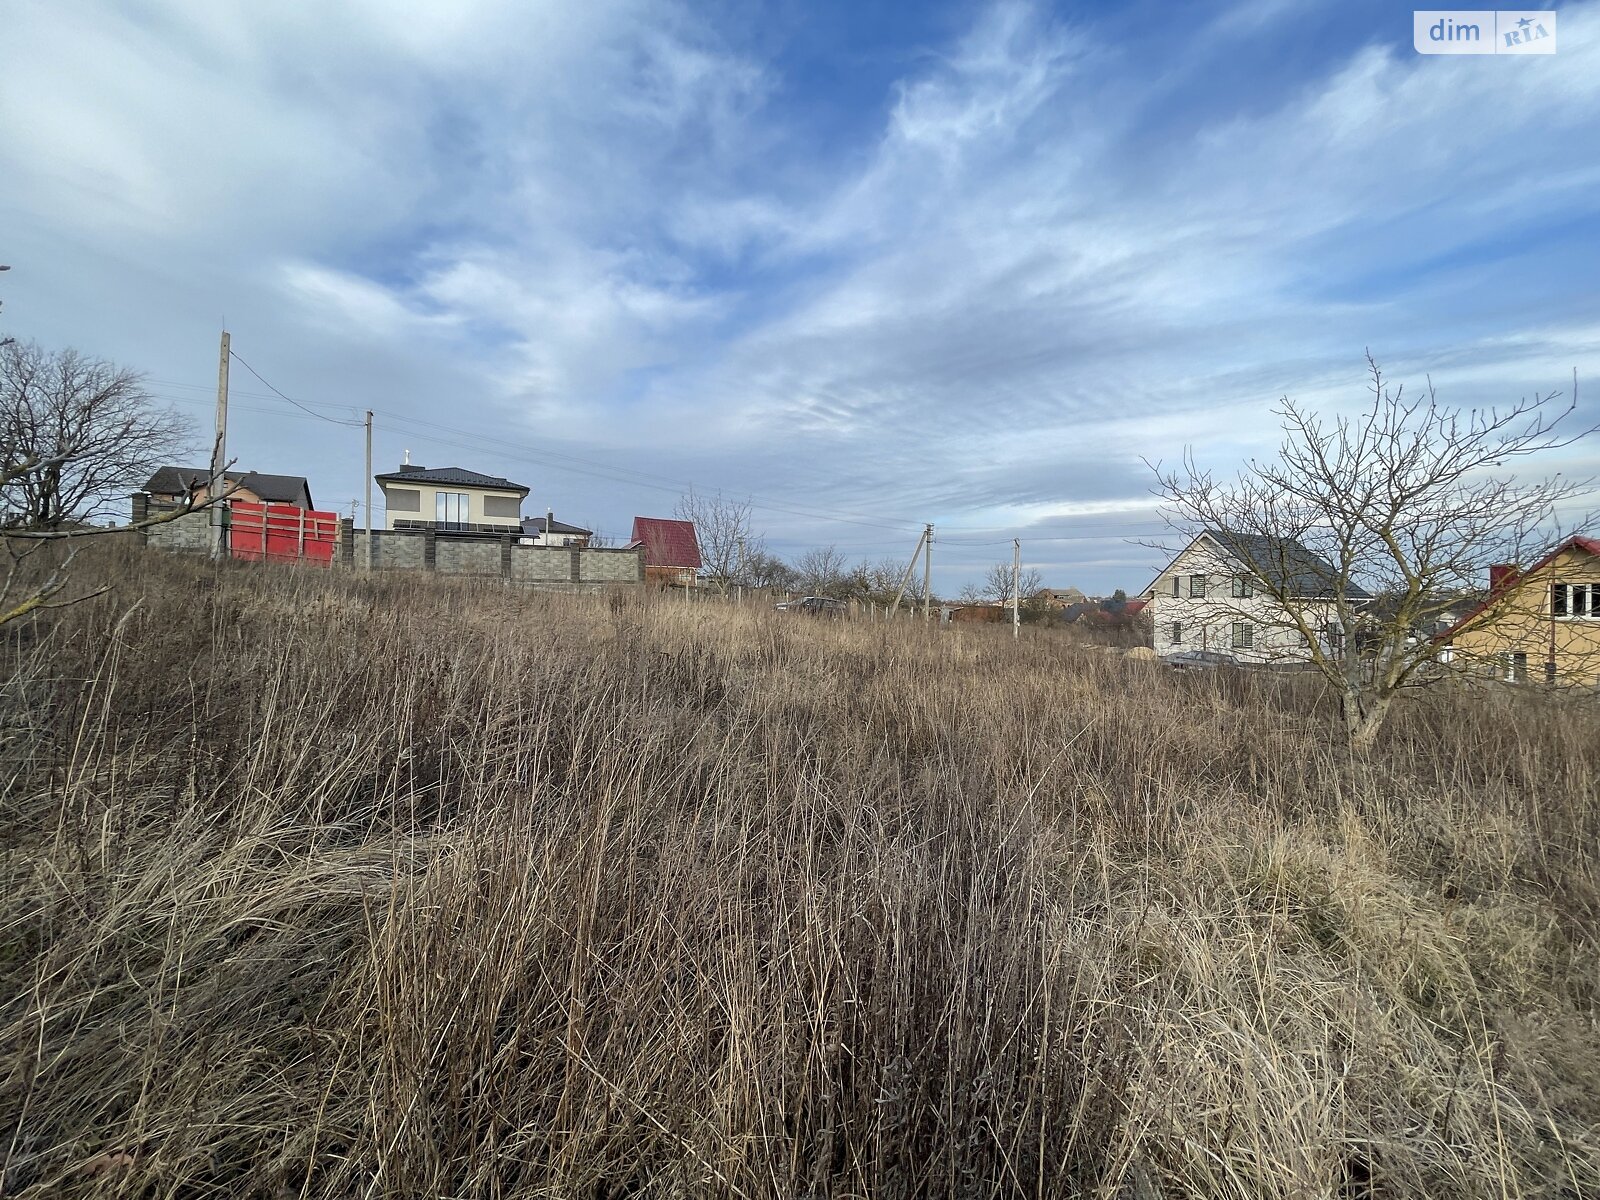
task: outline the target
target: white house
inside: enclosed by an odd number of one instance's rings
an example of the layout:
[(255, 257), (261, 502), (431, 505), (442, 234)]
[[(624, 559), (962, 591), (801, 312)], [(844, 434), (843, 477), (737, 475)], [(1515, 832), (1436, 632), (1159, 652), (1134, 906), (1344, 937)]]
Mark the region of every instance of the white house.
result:
[(406, 462), (393, 472), (373, 476), (383, 492), (386, 513), (385, 528), (391, 530), (426, 530), (489, 533), (521, 533), (521, 505), (531, 489), (506, 479), (456, 467), (429, 469)]
[[(1171, 561), (1143, 593), (1154, 629), (1154, 649), (1162, 655), (1191, 650), (1219, 651), (1248, 663), (1307, 661), (1311, 646), (1301, 626), (1310, 631), (1326, 649), (1338, 651), (1345, 633), (1331, 598), (1339, 572), (1297, 541), (1219, 530), (1203, 530)], [(1348, 580), (1342, 590), (1348, 600), (1365, 603), (1371, 596)], [(1262, 585), (1269, 582), (1289, 598), (1287, 605), (1274, 599)]]

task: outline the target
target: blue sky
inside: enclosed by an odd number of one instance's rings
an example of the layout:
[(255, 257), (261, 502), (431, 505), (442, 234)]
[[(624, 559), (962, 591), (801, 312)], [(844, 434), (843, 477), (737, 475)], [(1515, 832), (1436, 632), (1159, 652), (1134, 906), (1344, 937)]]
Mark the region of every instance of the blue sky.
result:
[[(1556, 56), (1418, 57), (1411, 47), (1411, 8), (1375, 3), (1027, 4), (508, 2), (187, 3), (12, 0), (0, 74), (0, 225), (5, 333), (96, 353), (148, 371), (156, 394), (207, 422), (223, 320), (238, 353), (279, 389), (336, 419), (377, 410), (377, 467), (413, 460), (504, 474), (533, 488), (528, 507), (623, 536), (634, 514), (667, 515), (683, 486), (755, 500), (757, 523), (779, 554), (832, 543), (852, 557), (906, 556), (924, 520), (936, 523), (936, 588), (952, 593), (1008, 553), (1013, 535), (1049, 583), (1098, 591), (1143, 586), (1160, 557), (1137, 542), (1160, 535), (1144, 461), (1195, 456), (1221, 469), (1276, 443), (1270, 408), (1284, 394), (1329, 409), (1360, 402), (1365, 347), (1400, 381), (1432, 379), (1446, 402), (1491, 404), (1600, 373), (1600, 8), (1562, 6)], [(244, 467), (308, 475), (320, 505), (345, 510), (363, 493), (360, 431), (307, 417), (236, 367), (230, 449)], [(1593, 469), (1593, 451), (1550, 467)]]

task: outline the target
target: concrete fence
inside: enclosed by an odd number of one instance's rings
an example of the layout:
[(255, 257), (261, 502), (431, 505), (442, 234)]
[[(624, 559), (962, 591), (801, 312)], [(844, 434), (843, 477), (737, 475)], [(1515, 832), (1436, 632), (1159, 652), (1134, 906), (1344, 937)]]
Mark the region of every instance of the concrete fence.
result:
[[(642, 550), (632, 549), (530, 546), (519, 543), (517, 534), (492, 534), (426, 530), (378, 530), (372, 534), (373, 568), (382, 571), (410, 570), (501, 579), (536, 588), (564, 591), (594, 591), (621, 585), (642, 585), (646, 576)], [(207, 553), (210, 546), (210, 513), (202, 510), (143, 530), (146, 545), (175, 552)], [(367, 561), (367, 533), (341, 518), (340, 538), (333, 560), (334, 568), (363, 569)], [(147, 496), (134, 496), (133, 511), (136, 521), (158, 514), (164, 506), (150, 503)]]
[[(624, 584), (643, 584), (645, 576), (642, 550), (627, 549), (533, 546), (520, 544), (517, 534), (492, 534), (422, 530), (378, 530), (371, 535), (374, 570), (422, 570), (454, 575), (499, 578), (531, 587), (565, 591), (591, 591)], [(343, 541), (335, 562), (358, 570), (366, 567), (367, 533), (343, 522)]]

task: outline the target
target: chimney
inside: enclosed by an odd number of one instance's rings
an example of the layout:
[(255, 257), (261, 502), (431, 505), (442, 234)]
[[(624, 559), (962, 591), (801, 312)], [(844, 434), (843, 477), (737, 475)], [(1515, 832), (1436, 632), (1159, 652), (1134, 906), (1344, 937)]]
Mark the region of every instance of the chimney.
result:
[(1514, 585), (1520, 575), (1519, 568), (1513, 564), (1500, 564), (1489, 567), (1489, 583), (1491, 593), (1497, 594)]
[(418, 473), (426, 469), (419, 464), (410, 463), (409, 450), (406, 450), (404, 459), (402, 463), (399, 467), (397, 473), (402, 474)]

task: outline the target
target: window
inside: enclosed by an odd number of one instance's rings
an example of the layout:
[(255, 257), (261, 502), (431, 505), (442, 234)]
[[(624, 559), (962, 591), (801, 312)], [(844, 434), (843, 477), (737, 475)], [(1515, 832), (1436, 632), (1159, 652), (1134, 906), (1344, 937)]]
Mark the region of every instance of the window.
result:
[(1232, 622), (1232, 648), (1237, 649), (1250, 649), (1253, 645), (1253, 624), (1246, 622)]
[(1183, 626), (1181, 622), (1171, 622), (1170, 639), (1172, 645), (1182, 644), (1183, 638)]
[(1527, 653), (1518, 651), (1509, 653), (1506, 657), (1507, 663), (1505, 678), (1509, 681), (1519, 683), (1525, 682), (1527, 673)]
[(1180, 596), (1181, 577), (1175, 574), (1172, 578), (1171, 582), (1172, 590), (1172, 594), (1175, 598)]
[(1328, 623), (1324, 631), (1330, 656), (1337, 658), (1343, 657), (1344, 637), (1342, 628), (1334, 623)]
[(1253, 598), (1253, 584), (1251, 578), (1246, 575), (1237, 575), (1232, 578), (1232, 587), (1231, 594), (1233, 598)]
[(470, 499), (468, 494), (439, 492), (436, 495), (436, 526), (445, 529), (463, 529), (470, 523)]
[(1564, 583), (1551, 584), (1551, 613), (1556, 618), (1577, 617), (1600, 617), (1600, 584)]
[(1202, 574), (1191, 574), (1189, 578), (1189, 597), (1194, 598), (1204, 598), (1206, 594), (1206, 576)]

